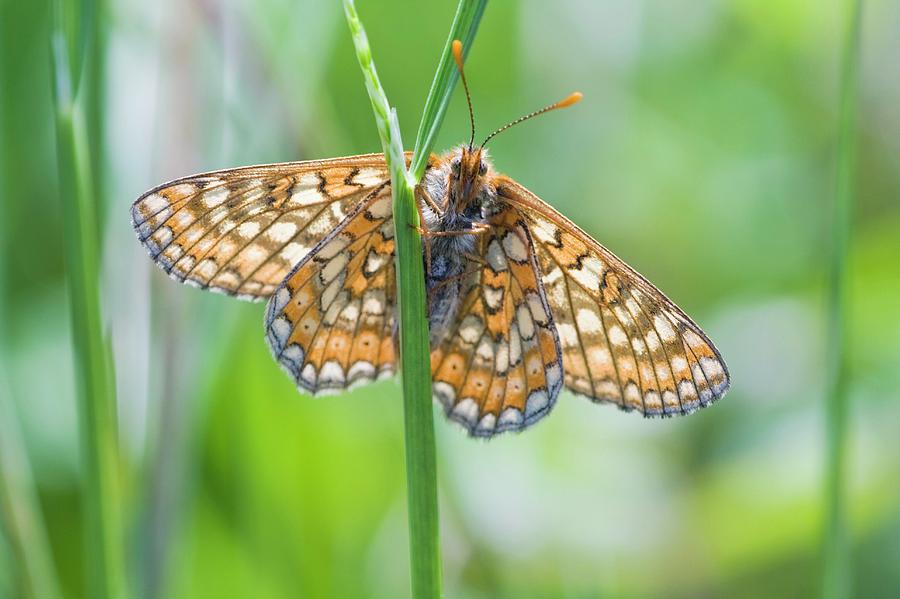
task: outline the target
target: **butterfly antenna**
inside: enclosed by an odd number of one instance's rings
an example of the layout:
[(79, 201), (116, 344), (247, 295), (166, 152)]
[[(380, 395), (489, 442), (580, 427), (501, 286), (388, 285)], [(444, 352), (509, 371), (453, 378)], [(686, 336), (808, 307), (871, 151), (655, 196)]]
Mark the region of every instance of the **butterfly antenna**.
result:
[(452, 51), (464, 88), (469, 112), (471, 128), (471, 135), (468, 147), (471, 152), (473, 146), (475, 135), (475, 125), (474, 114), (469, 90), (463, 67), (463, 49), (461, 41), (457, 39), (452, 41)]
[(582, 93), (576, 91), (560, 101), (518, 118), (493, 132), (487, 137), (481, 145), (482, 149), (494, 136), (514, 126), (532, 118), (550, 111), (568, 107), (573, 105), (580, 101), (583, 97)]

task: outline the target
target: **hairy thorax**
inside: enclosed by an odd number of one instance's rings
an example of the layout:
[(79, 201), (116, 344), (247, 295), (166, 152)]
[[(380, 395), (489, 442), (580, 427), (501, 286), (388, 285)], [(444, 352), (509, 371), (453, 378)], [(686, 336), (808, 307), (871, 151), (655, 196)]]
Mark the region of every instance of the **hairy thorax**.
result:
[[(425, 261), (431, 347), (435, 348), (458, 313), (463, 290), (469, 286), (478, 265), (471, 259), (480, 240), (479, 228), (485, 226), (489, 218), (497, 209), (496, 189), (492, 182), (495, 175), (485, 151), (474, 156), (463, 146), (450, 151), (433, 162), (423, 178), (417, 200), (420, 206), (426, 232), (423, 242), (423, 254)], [(441, 232), (459, 233), (451, 235), (432, 235)], [(431, 202), (425, 199), (426, 193)], [(430, 251), (425, 247), (430, 244)]]

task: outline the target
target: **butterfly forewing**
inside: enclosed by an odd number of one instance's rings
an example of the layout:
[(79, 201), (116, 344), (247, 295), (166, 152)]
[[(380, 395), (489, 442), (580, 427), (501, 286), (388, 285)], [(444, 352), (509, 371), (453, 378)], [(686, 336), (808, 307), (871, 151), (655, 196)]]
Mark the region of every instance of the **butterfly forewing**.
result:
[(270, 296), (290, 271), (326, 233), (332, 230), (373, 190), (389, 178), (382, 155), (374, 154), (328, 160), (277, 164), (224, 170), (188, 177), (163, 185), (141, 196), (132, 207), (132, 221), (139, 238), (155, 261), (173, 278), (196, 286), (256, 300)]
[(639, 410), (646, 415), (667, 415), (689, 413), (723, 396), (729, 384), (727, 369), (717, 350), (697, 325), (657, 289), (622, 261), (529, 191), (508, 178), (503, 178), (498, 184), (498, 194), (516, 207), (531, 232), (546, 294), (561, 341), (566, 388), (595, 400), (612, 402), (627, 410)]
[(395, 279), (393, 257), (394, 247), (390, 186), (385, 182), (360, 201), (353, 211), (318, 243), (283, 281), (269, 301), (266, 318), (267, 339), (275, 357), (301, 389), (314, 394), (332, 392), (392, 374), (395, 369), (395, 352), (393, 343)]
[(480, 266), (474, 276), (469, 279), (456, 324), (432, 354), (433, 387), (435, 395), (444, 407), (449, 418), (460, 423), (474, 436), (489, 437), (502, 432), (524, 429), (548, 413), (554, 404), (562, 385), (562, 363), (558, 337), (543, 289), (530, 233), (516, 210), (505, 208), (489, 220), (491, 229), (478, 240)]

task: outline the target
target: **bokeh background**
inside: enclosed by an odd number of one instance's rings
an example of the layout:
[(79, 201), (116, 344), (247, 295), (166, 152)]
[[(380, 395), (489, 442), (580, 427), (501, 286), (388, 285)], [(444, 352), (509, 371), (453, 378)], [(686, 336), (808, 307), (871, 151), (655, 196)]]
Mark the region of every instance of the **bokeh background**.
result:
[[(470, 440), (436, 411), (445, 589), (448, 597), (810, 596), (820, 589), (825, 451), (825, 290), (833, 198), (840, 53), (845, 22), (842, 3), (694, 0), (490, 2), (467, 65), (481, 133), (578, 89), (584, 102), (505, 133), (490, 144), (496, 165), (554, 205), (662, 288), (708, 331), (729, 363), (734, 387), (722, 403), (687, 418), (648, 420), (564, 395), (551, 416), (525, 434), (484, 442)], [(401, 597), (409, 594), (401, 399), (392, 380), (317, 401), (299, 394), (271, 358), (262, 336), (263, 308), (176, 285), (150, 263), (129, 225), (129, 204), (146, 189), (177, 176), (227, 166), (344, 155), (379, 150), (377, 134), (339, 2), (288, 0), (109, 0), (99, 36), (104, 83), (92, 131), (100, 136), (103, 243), (103, 306), (115, 360), (130, 581), (139, 597)], [(48, 1), (1, 0), (0, 5), (0, 310), (0, 395), (5, 443), (23, 447), (60, 586), (68, 597), (84, 596), (79, 449), (51, 89)], [(851, 273), (848, 498), (854, 596), (885, 596), (900, 589), (900, 318), (900, 35), (900, 3), (872, 0), (864, 17), (856, 226), (849, 264)], [(456, 3), (357, 0), (383, 83), (411, 142)], [(468, 136), (466, 108), (460, 90), (447, 116), (437, 147), (447, 148)], [(0, 538), (0, 596), (16, 597), (18, 555)]]

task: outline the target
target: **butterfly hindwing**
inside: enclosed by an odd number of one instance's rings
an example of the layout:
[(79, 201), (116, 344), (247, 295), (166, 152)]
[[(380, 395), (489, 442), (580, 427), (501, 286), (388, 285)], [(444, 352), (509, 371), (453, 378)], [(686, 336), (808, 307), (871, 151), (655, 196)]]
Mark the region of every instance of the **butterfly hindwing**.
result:
[(562, 385), (562, 363), (558, 337), (543, 289), (530, 233), (516, 210), (504, 209), (490, 219), (491, 230), (480, 236), (477, 270), (464, 287), (461, 306), (455, 324), (432, 354), (433, 389), (436, 398), (443, 406), (449, 418), (463, 425), (472, 436), (489, 437), (502, 432), (523, 430), (547, 414), (554, 404)]
[(395, 285), (393, 225), (390, 186), (386, 182), (366, 196), (347, 217), (318, 243), (282, 282), (269, 301), (266, 314), (266, 336), (274, 356), (301, 389), (313, 394), (333, 392), (390, 375), (395, 371), (395, 351), (393, 342)]
[(132, 223), (141, 242), (160, 267), (176, 280), (251, 300), (260, 300), (270, 296), (289, 272), (324, 235), (340, 223), (364, 197), (389, 178), (382, 154), (372, 154), (337, 159), (265, 165), (224, 170), (183, 178), (156, 188), (141, 196), (132, 207)]
[(644, 278), (544, 202), (510, 179), (504, 178), (498, 185), (498, 194), (516, 206), (532, 235), (547, 297), (555, 322), (562, 348), (566, 388), (597, 401), (612, 402), (627, 410), (638, 410), (649, 416), (685, 414), (710, 404), (724, 394), (729, 384), (728, 370), (718, 351), (698, 326), (680, 309)]

